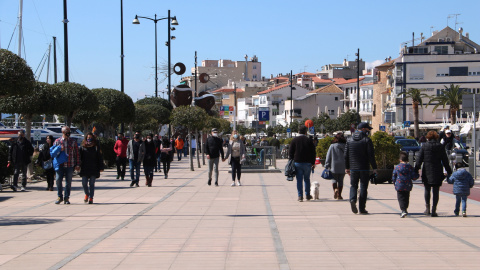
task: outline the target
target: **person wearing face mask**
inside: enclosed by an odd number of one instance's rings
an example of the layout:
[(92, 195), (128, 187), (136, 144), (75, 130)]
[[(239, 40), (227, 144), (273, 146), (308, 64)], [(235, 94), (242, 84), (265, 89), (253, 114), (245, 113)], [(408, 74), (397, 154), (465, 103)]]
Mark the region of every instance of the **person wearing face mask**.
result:
[(14, 176), (12, 189), (17, 192), (18, 188), (18, 179), (20, 174), (22, 174), (22, 184), (21, 191), (25, 191), (27, 182), (27, 168), (31, 161), (31, 157), (34, 151), (33, 147), (29, 140), (25, 138), (25, 131), (21, 129), (18, 133), (18, 138), (12, 145), (9, 150), (8, 159), (8, 166), (13, 166), (14, 170)]
[(171, 141), (167, 137), (163, 138), (162, 143), (160, 147), (161, 156), (161, 160), (163, 164), (165, 180), (166, 179), (168, 178), (168, 173), (170, 169), (171, 158), (173, 155), (172, 148), (173, 150), (173, 145)]
[(114, 151), (117, 155), (116, 159), (117, 173), (117, 179), (121, 178), (121, 180), (124, 180), (126, 170), (126, 166), (127, 158), (126, 153), (129, 140), (125, 138), (123, 133), (119, 133), (117, 138), (118, 138), (114, 146)]
[[(70, 204), (69, 198), (71, 191), (71, 186), (74, 168), (78, 172), (80, 169), (81, 161), (77, 141), (71, 138), (70, 139), (71, 131), (69, 126), (63, 126), (62, 129), (62, 137), (55, 140), (54, 145), (51, 149), (50, 152), (53, 157), (59, 156), (56, 154), (51, 151), (56, 146), (60, 146), (60, 151), (65, 153), (67, 157), (67, 161), (57, 165), (55, 169), (56, 173), (56, 179), (57, 191), (58, 197), (55, 204), (60, 204), (62, 201), (65, 204)], [(65, 176), (65, 197), (63, 197), (63, 179)], [(54, 164), (55, 167), (55, 161)]]
[(245, 147), (243, 143), (240, 139), (237, 131), (235, 129), (231, 135), (229, 144), (227, 146), (227, 151), (225, 159), (228, 159), (228, 163), (231, 165), (232, 171), (232, 182), (231, 186), (235, 186), (235, 178), (237, 175), (238, 182), (238, 186), (241, 186), (240, 177), (241, 179), (241, 159), (245, 159)]
[(128, 143), (127, 150), (127, 157), (129, 160), (129, 165), (130, 171), (131, 181), (130, 187), (136, 186), (139, 187), (140, 169), (141, 164), (145, 156), (145, 144), (141, 139), (141, 135), (137, 132), (134, 136), (134, 140), (132, 140)]
[(156, 163), (156, 150), (155, 143), (153, 140), (153, 134), (149, 134), (146, 138), (145, 145), (145, 157), (143, 161), (143, 164), (146, 181), (146, 186), (151, 187), (152, 185), (153, 178), (155, 165)]
[(52, 165), (52, 160), (50, 153), (50, 149), (53, 145), (54, 139), (52, 135), (48, 135), (46, 138), (46, 143), (41, 146), (40, 149), (39, 155), (37, 161), (37, 165), (44, 169), (47, 180), (47, 186), (46, 190), (53, 191), (54, 179), (55, 171)]
[(212, 177), (212, 173), (215, 168), (215, 186), (218, 186), (218, 176), (219, 172), (218, 170), (219, 158), (221, 154), (222, 161), (225, 161), (224, 155), (224, 151), (222, 145), (222, 139), (218, 137), (218, 131), (216, 128), (212, 128), (212, 136), (207, 139), (205, 146), (205, 153), (208, 160), (209, 169), (208, 178), (208, 185), (211, 185)]
[(84, 189), (85, 195), (84, 203), (93, 204), (94, 193), (95, 187), (95, 180), (100, 177), (100, 173), (103, 172), (104, 167), (103, 158), (100, 148), (93, 134), (94, 133), (89, 132), (85, 137), (83, 141), (80, 149), (81, 165), (80, 173), (79, 173), (82, 178), (82, 185)]
[(370, 165), (373, 169), (373, 172), (376, 174), (377, 165), (375, 160), (374, 149), (372, 141), (369, 137), (368, 138), (371, 128), (368, 123), (363, 122), (358, 125), (357, 130), (347, 142), (345, 148), (345, 170), (346, 174), (350, 175), (351, 186), (350, 191), (350, 203), (352, 212), (356, 214), (358, 211), (356, 204), (357, 200), (357, 194), (359, 182), (360, 182), (360, 191), (359, 204), (360, 214), (368, 214), (368, 211), (366, 210), (367, 192), (369, 182), (370, 170)]

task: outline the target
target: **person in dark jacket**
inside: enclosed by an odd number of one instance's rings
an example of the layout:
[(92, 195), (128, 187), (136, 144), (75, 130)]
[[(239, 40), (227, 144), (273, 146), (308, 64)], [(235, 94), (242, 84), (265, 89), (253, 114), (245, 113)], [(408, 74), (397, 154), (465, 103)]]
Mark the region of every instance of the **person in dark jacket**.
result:
[[(445, 133), (445, 137), (442, 139), (441, 139), (440, 143), (444, 146), (446, 151), (450, 151), (453, 150), (455, 143), (455, 139), (451, 131), (452, 130), (446, 130)], [(451, 152), (446, 152), (449, 153)]]
[(295, 172), (297, 181), (297, 185), (298, 201), (301, 202), (303, 201), (303, 182), (305, 182), (305, 192), (307, 201), (312, 199), (310, 192), (310, 177), (311, 171), (315, 166), (315, 150), (314, 145), (312, 140), (306, 136), (307, 132), (307, 126), (301, 126), (298, 131), (299, 135), (292, 140), (290, 144), (289, 151), (289, 159), (293, 159), (295, 163)]
[(474, 185), (474, 180), (471, 174), (467, 170), (463, 168), (463, 163), (456, 163), (457, 170), (447, 179), (448, 184), (453, 184), (453, 194), (456, 195), (456, 201), (454, 213), (457, 216), (459, 216), (460, 201), (462, 204), (462, 216), (467, 217), (466, 211), (467, 203), (467, 198), (470, 194), (470, 190)]
[(100, 172), (103, 172), (104, 166), (102, 154), (94, 135), (90, 131), (85, 137), (80, 148), (80, 154), (81, 164), (80, 173), (79, 173), (82, 178), (82, 185), (85, 193), (85, 197), (84, 202), (86, 203), (93, 204), (94, 193), (95, 189), (95, 183), (96, 179), (100, 177)]
[(356, 214), (358, 211), (356, 204), (357, 200), (357, 193), (359, 182), (360, 184), (359, 209), (361, 214), (368, 214), (366, 208), (366, 204), (368, 192), (367, 192), (369, 181), (370, 165), (372, 168), (374, 173), (376, 174), (377, 165), (375, 159), (373, 143), (368, 136), (371, 128), (367, 123), (363, 122), (358, 125), (357, 130), (347, 142), (345, 149), (345, 161), (346, 173), (350, 175), (351, 186), (350, 191), (350, 203), (352, 212)]
[(41, 146), (39, 154), (36, 165), (40, 166), (44, 169), (47, 180), (47, 186), (46, 190), (53, 191), (53, 188), (55, 176), (55, 171), (53, 167), (53, 166), (47, 169), (46, 170), (44, 164), (51, 159), (50, 151), (50, 147), (54, 146), (53, 145), (54, 139), (52, 135), (48, 135), (46, 138), (46, 143)]
[(408, 214), (407, 210), (409, 205), (410, 190), (411, 192), (413, 185), (412, 180), (416, 180), (419, 176), (415, 172), (414, 168), (408, 163), (408, 155), (406, 152), (402, 151), (399, 158), (400, 160), (400, 164), (396, 165), (393, 171), (392, 177), (392, 181), (394, 185), (397, 192), (397, 197), (399, 204), (400, 208), (402, 212), (400, 216), (401, 218), (405, 218)]
[[(438, 134), (434, 131), (429, 131), (426, 136), (427, 142), (422, 147), (419, 152), (418, 158), (416, 162), (415, 169), (417, 173), (421, 167), (422, 169), (422, 179), (425, 189), (424, 198), (425, 196), (426, 209), (424, 213), (428, 216), (431, 212), (431, 217), (438, 217), (436, 211), (439, 198), (439, 189), (445, 177), (443, 169), (444, 168), (450, 176), (452, 172), (445, 149), (438, 141)], [(430, 213), (430, 201), (431, 193), (433, 193), (433, 199)]]
[(165, 179), (167, 179), (170, 168), (170, 164), (172, 160), (171, 158), (173, 155), (172, 148), (173, 150), (174, 146), (170, 140), (166, 137), (164, 137), (162, 143), (160, 147), (161, 156), (161, 160), (163, 164), (164, 172)]
[(153, 140), (153, 134), (149, 134), (146, 138), (145, 145), (145, 156), (143, 162), (144, 171), (146, 180), (146, 186), (151, 187), (152, 185), (153, 178), (155, 165), (156, 163), (156, 151), (155, 144)]
[(208, 185), (211, 185), (212, 177), (212, 173), (215, 168), (215, 186), (218, 186), (218, 176), (219, 172), (218, 170), (219, 158), (221, 154), (222, 162), (225, 161), (224, 155), (223, 144), (222, 139), (218, 137), (218, 130), (214, 127), (211, 132), (212, 136), (208, 137), (205, 146), (205, 151), (208, 161), (209, 168), (208, 179)]
[(18, 187), (18, 179), (20, 174), (22, 174), (22, 184), (21, 191), (25, 191), (27, 182), (27, 167), (31, 162), (31, 158), (33, 154), (34, 150), (32, 145), (29, 140), (25, 138), (25, 131), (21, 129), (18, 133), (18, 139), (14, 141), (12, 145), (9, 150), (8, 159), (8, 166), (13, 166), (14, 170), (14, 174), (13, 185), (12, 187), (13, 191), (17, 191)]

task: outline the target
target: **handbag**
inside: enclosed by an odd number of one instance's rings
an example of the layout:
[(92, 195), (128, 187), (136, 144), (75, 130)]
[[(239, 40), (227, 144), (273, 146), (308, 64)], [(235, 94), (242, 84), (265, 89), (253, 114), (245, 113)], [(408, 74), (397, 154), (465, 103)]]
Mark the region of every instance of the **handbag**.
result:
[(52, 159), (50, 159), (48, 160), (43, 162), (43, 166), (42, 166), (44, 170), (48, 170), (52, 168), (53, 167), (53, 163)]
[(287, 181), (293, 181), (295, 174), (295, 168), (294, 161), (293, 159), (289, 159), (285, 167), (285, 176), (287, 176)]
[(334, 178), (332, 172), (330, 170), (326, 169), (324, 169), (321, 175), (321, 177), (325, 179), (326, 180), (330, 180)]

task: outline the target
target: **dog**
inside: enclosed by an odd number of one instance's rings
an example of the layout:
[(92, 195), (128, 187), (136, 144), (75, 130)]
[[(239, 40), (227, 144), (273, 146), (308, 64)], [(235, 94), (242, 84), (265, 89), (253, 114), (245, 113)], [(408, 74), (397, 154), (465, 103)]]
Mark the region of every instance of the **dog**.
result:
[(319, 182), (316, 181), (312, 183), (311, 188), (311, 194), (313, 194), (313, 199), (315, 200), (319, 200), (319, 189), (320, 185)]

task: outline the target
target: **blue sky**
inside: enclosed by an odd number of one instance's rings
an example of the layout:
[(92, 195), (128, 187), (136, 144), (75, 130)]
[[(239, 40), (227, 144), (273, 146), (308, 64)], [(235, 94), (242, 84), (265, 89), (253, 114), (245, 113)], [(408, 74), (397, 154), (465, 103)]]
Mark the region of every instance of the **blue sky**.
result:
[[(448, 14), (460, 14), (457, 20), (473, 41), (480, 43), (480, 25), (478, 21), (480, 1), (472, 0), (457, 3), (450, 1), (355, 1), (351, 0), (335, 1), (306, 0), (288, 1), (279, 0), (275, 1), (208, 1), (188, 0), (184, 1), (124, 0), (125, 92), (135, 99), (154, 94), (154, 22), (142, 19), (140, 26), (131, 23), (135, 15), (166, 17), (168, 8), (180, 23), (172, 33), (176, 38), (172, 43), (172, 63), (183, 62), (189, 71), (194, 65), (194, 52), (198, 50), (198, 62), (207, 59), (219, 59), (242, 60), (246, 53), (249, 57), (256, 55), (262, 63), (262, 75), (267, 77), (271, 74), (320, 70), (323, 65), (331, 63), (341, 63), (345, 57), (352, 61), (358, 48), (363, 59), (367, 62), (381, 61), (389, 56), (398, 57), (400, 43), (411, 40), (413, 31), (418, 38), (421, 32), (429, 38), (431, 30), (440, 30), (446, 27)], [(90, 88), (102, 87), (120, 89), (120, 0), (68, 0), (68, 24), (70, 81), (84, 84)], [(63, 0), (24, 0), (23, 18), (25, 51), (22, 55), (35, 72), (53, 36), (57, 37), (58, 80), (63, 81)], [(0, 47), (17, 52), (17, 31), (9, 45), (18, 17), (18, 0), (0, 0)], [(165, 19), (157, 24), (159, 65), (167, 62), (167, 48), (164, 44), (167, 39), (167, 23)], [(173, 75), (172, 85), (178, 84), (181, 76)], [(159, 85), (159, 91), (166, 90), (166, 80)], [(448, 20), (450, 27), (454, 28), (455, 17)], [(40, 80), (45, 81), (45, 70)]]

